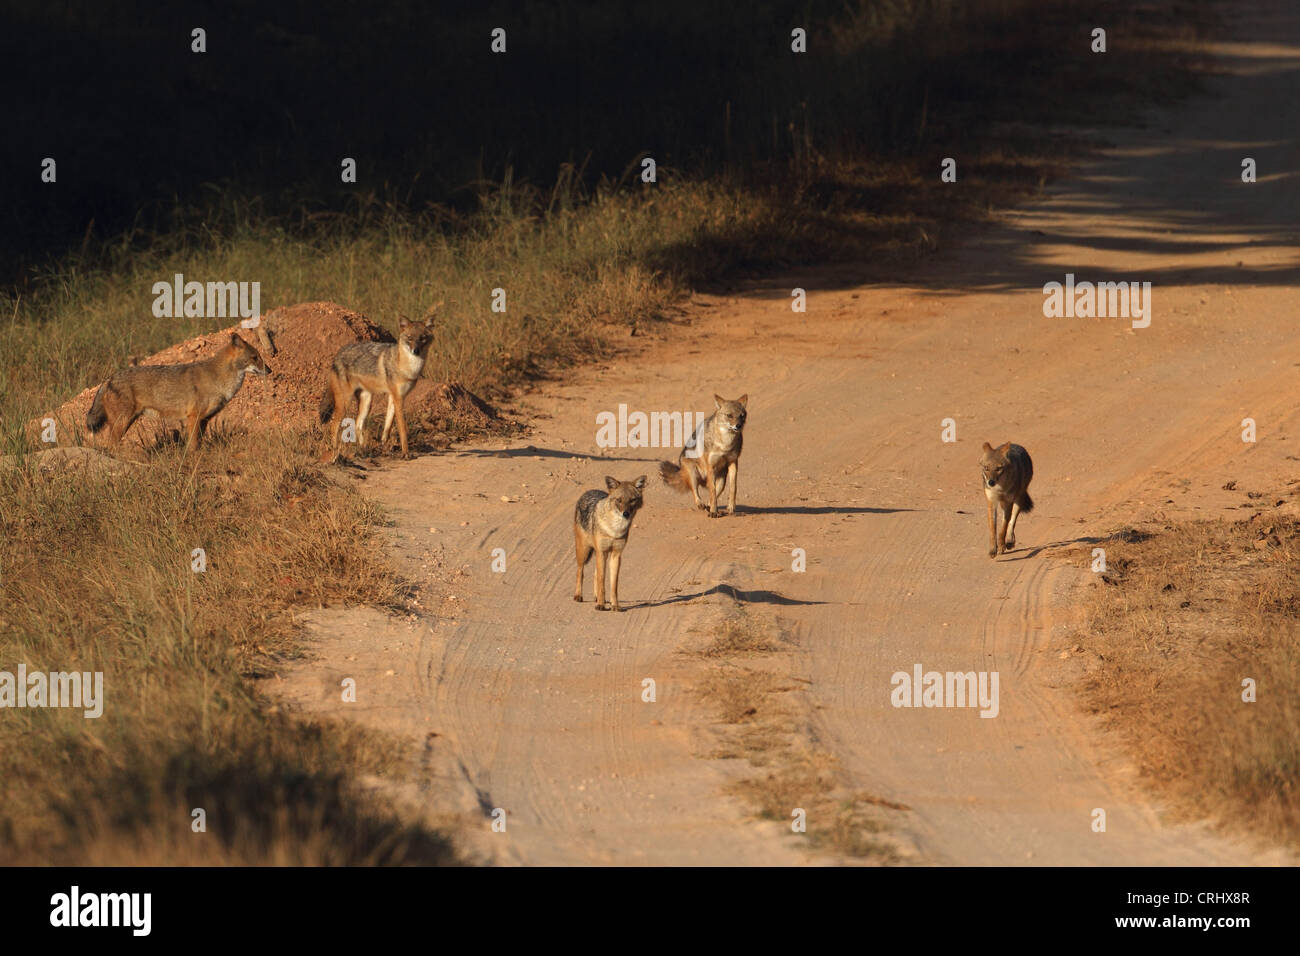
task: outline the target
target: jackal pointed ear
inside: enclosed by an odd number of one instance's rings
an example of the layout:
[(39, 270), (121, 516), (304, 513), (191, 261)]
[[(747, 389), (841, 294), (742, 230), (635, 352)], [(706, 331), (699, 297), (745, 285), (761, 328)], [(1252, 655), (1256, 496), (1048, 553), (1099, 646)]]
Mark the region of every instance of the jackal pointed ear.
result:
[(747, 408), (748, 395), (746, 393), (736, 400), (741, 406)]
[(715, 406), (715, 410), (719, 410), (724, 403), (725, 400), (715, 393), (714, 396)]
[(989, 453), (993, 451), (992, 447), (986, 440), (983, 444), (982, 449), (984, 453)]
[(412, 324), (411, 320), (403, 314), (399, 314), (399, 329), (404, 329)]
[(621, 484), (618, 480), (609, 476), (604, 477), (607, 489), (611, 491), (617, 488)]
[(230, 335), (230, 340), (229, 344), (236, 346), (243, 344), (242, 338), (237, 334), (232, 332)]
[(647, 482), (647, 475), (640, 475), (634, 482), (635, 487), (640, 491), (644, 489)]

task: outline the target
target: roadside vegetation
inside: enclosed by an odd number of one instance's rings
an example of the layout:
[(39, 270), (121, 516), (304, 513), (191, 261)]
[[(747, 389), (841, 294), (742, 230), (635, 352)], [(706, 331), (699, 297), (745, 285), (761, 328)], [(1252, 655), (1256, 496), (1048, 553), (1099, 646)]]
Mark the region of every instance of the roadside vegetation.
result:
[(717, 722), (700, 754), (704, 758), (745, 761), (749, 768), (733, 778), (726, 791), (741, 800), (757, 818), (790, 826), (795, 823), (794, 810), (803, 810), (802, 829), (790, 831), (811, 850), (874, 865), (899, 864), (907, 855), (889, 834), (889, 828), (909, 808), (852, 786), (837, 758), (821, 744), (813, 727), (807, 680), (797, 675), (798, 644), (777, 620), (761, 617), (738, 603), (702, 641), (692, 641), (684, 650), (684, 657), (694, 665), (691, 676), (696, 694), (714, 709)]
[(1128, 536), (1107, 548), (1108, 569), (1092, 592), (1086, 625), (1077, 640), (1089, 663), (1083, 686), (1092, 709), (1123, 737), (1145, 780), (1168, 798), (1175, 817), (1213, 820), (1300, 849), (1300, 704), (1293, 687), (1300, 670), (1300, 522), (1290, 508), (1262, 507), (1250, 518), (1168, 524)]

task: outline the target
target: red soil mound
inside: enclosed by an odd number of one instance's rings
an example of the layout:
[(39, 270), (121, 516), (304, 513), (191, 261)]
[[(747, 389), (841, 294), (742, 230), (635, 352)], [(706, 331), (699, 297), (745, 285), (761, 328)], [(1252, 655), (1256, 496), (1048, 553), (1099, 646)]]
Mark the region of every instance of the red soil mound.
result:
[[(246, 375), (242, 388), (211, 424), (233, 430), (287, 429), (302, 432), (319, 431), (318, 409), (328, 369), (340, 346), (359, 341), (394, 341), (391, 334), (360, 314), (329, 302), (314, 302), (280, 308), (262, 316), (262, 329), (250, 330), (235, 326), (188, 340), (138, 362), (142, 365), (190, 363), (212, 356), (234, 331), (259, 349), (273, 373), (269, 376)], [(498, 429), (502, 422), (494, 410), (457, 384), (429, 384), (422, 380), (414, 387), (405, 404), (408, 425), (451, 438)], [(50, 414), (58, 424), (59, 444), (101, 444), (108, 434), (88, 435), (84, 423), (97, 386), (82, 392)], [(123, 443), (142, 443), (148, 448), (180, 424), (145, 415), (132, 428)], [(370, 420), (382, 421), (386, 398), (376, 397)], [(39, 441), (39, 423), (32, 423), (29, 430), (34, 441)]]

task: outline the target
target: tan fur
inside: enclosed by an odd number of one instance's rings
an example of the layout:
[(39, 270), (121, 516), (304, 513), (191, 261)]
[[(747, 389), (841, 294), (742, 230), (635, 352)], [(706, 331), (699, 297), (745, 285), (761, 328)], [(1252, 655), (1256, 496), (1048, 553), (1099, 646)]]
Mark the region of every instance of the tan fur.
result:
[[(980, 464), (982, 483), (987, 499), (990, 542), (988, 554), (992, 557), (1015, 548), (1015, 525), (1020, 514), (1032, 511), (1034, 504), (1028, 493), (1028, 487), (1033, 475), (1032, 461), (1024, 448), (1009, 442), (995, 449), (985, 441)], [(999, 530), (996, 513), (1000, 507), (1005, 518)]]
[(431, 340), (432, 320), (418, 323), (401, 317), (398, 340), (394, 343), (355, 343), (342, 347), (333, 362), (321, 402), (320, 415), (322, 423), (329, 421), (334, 454), (325, 453), (324, 460), (337, 460), (341, 450), (341, 425), (349, 400), (355, 395), (359, 401), (356, 428), (359, 447), (364, 448), (366, 443), (365, 424), (374, 394), (385, 393), (388, 397), (388, 405), (380, 441), (381, 449), (387, 446), (393, 423), (397, 423), (402, 459), (409, 458), (407, 427), (404, 412), (404, 399), (420, 377), (425, 361), (425, 354)]
[(606, 492), (588, 491), (581, 496), (575, 509), (574, 532), (577, 569), (574, 598), (578, 602), (583, 602), (583, 575), (585, 566), (594, 552), (596, 556), (595, 581), (596, 610), (605, 610), (612, 606), (605, 603), (606, 583), (608, 579), (613, 610), (622, 611), (618, 597), (618, 583), (622, 552), (626, 544), (633, 519), (642, 505), (642, 495), (647, 478), (643, 475), (630, 482), (621, 482), (609, 476), (605, 476)]
[[(687, 455), (691, 446), (681, 452), (676, 465), (669, 462), (660, 462), (661, 479), (667, 484), (680, 491), (690, 491), (697, 507), (707, 510), (710, 517), (718, 517), (717, 502), (719, 493), (725, 488), (728, 492), (727, 514), (735, 514), (737, 493), (738, 463), (743, 445), (743, 429), (747, 416), (747, 394), (731, 402), (715, 395), (715, 412), (703, 423), (695, 439), (698, 456)], [(708, 492), (707, 505), (702, 499), (701, 488)]]
[(164, 419), (184, 419), (186, 424), (186, 451), (192, 451), (196, 447), (209, 421), (225, 407), (242, 385), (246, 373), (269, 374), (270, 370), (257, 351), (234, 332), (229, 342), (211, 358), (187, 364), (143, 366), (137, 364), (114, 373), (98, 390), (87, 415), (87, 427), (93, 434), (108, 425), (110, 441), (116, 445), (141, 414), (151, 410)]

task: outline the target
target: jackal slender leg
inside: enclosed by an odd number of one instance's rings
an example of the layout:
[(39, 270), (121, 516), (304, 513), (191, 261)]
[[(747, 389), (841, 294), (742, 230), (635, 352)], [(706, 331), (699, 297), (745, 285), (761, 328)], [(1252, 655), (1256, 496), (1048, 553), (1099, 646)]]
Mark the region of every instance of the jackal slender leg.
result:
[(606, 587), (606, 565), (610, 552), (602, 549), (598, 545), (596, 551), (595, 578), (596, 610), (606, 610), (607, 606), (605, 601)]
[(702, 510), (706, 510), (708, 506), (704, 496), (703, 490), (705, 486), (705, 481), (699, 470), (690, 464), (689, 471), (692, 493), (696, 506)]
[(110, 418), (110, 441), (115, 445), (120, 442), (122, 438), (139, 416), (135, 415), (124, 414), (114, 418)]
[(1008, 527), (1010, 523), (1013, 505), (1009, 500), (1003, 504), (1003, 521), (1000, 528), (998, 538), (998, 549), (999, 553), (1004, 553), (1007, 549), (1007, 541)]
[(338, 379), (337, 374), (332, 371), (328, 383), (333, 399), (333, 409), (330, 421), (330, 440), (332, 448), (332, 460), (337, 462), (341, 449), (341, 423), (345, 413), (345, 405), (347, 398), (344, 387)]
[(988, 553), (990, 557), (994, 557), (998, 554), (997, 531), (997, 504), (995, 500), (990, 497), (987, 502), (988, 508), (987, 512), (990, 544)]
[(621, 550), (612, 550), (609, 553), (609, 580), (611, 592), (611, 601), (613, 610), (617, 612), (622, 610), (619, 603), (618, 594), (618, 585), (621, 556)]
[(196, 412), (190, 412), (187, 416), (187, 429), (186, 452), (192, 452), (197, 446), (200, 430), (200, 415)]
[(1019, 503), (1013, 503), (1010, 513), (1010, 517), (1006, 531), (1006, 549), (1015, 549), (1015, 527), (1021, 510)]
[(405, 421), (402, 392), (397, 388), (393, 388), (390, 392), (390, 408), (395, 415), (399, 434), (402, 459), (409, 459), (407, 426)]
[(738, 461), (733, 461), (728, 465), (726, 481), (729, 499), (728, 508), (728, 514), (734, 515), (736, 506), (737, 486)]
[(390, 393), (385, 416), (384, 424), (381, 435), (381, 449), (387, 449), (392, 427), (396, 412), (396, 406)]
[(583, 581), (585, 565), (591, 556), (593, 549), (581, 533), (577, 532), (575, 536), (575, 554), (577, 565), (577, 572), (574, 596), (574, 600), (581, 603), (583, 599)]
[(717, 502), (718, 490), (714, 470), (711, 463), (706, 463), (705, 470), (705, 475), (709, 496), (709, 517), (717, 517)]
[(356, 422), (357, 442), (359, 448), (365, 448), (366, 442), (365, 423), (369, 413), (372, 401), (372, 394), (362, 389), (358, 398), (358, 413)]

